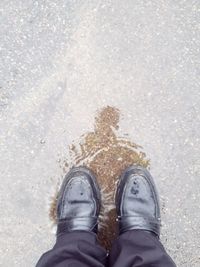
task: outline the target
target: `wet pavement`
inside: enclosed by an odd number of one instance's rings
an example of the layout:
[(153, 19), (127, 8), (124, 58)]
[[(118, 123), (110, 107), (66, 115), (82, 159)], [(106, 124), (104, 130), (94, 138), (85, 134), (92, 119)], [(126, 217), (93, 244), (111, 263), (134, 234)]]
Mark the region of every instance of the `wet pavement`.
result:
[(1, 54), (0, 69), (0, 150), (1, 154), (0, 213), (0, 266), (34, 266), (42, 253), (51, 248), (55, 240), (54, 229), (49, 217), (49, 208), (58, 185), (67, 169), (66, 162), (73, 164), (70, 149), (72, 144), (82, 142), (84, 136), (95, 129), (95, 118), (100, 110), (108, 106), (118, 109), (120, 114), (119, 127), (116, 131), (116, 135), (122, 137), (127, 141), (142, 146), (148, 160), (150, 159), (149, 167), (158, 187), (161, 197), (163, 226), (161, 239), (177, 265), (183, 267), (200, 267), (200, 160), (199, 156), (200, 146), (200, 55), (200, 4), (198, 0), (174, 1), (71, 1), (9, 1), (3, 0), (0, 4), (1, 23), (0, 34), (1, 39), (0, 50)]

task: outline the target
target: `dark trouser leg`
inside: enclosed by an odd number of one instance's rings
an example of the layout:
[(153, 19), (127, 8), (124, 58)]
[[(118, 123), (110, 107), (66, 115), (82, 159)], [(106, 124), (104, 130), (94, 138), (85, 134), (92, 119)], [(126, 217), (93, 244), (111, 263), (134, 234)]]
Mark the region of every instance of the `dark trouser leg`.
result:
[(95, 234), (90, 232), (82, 231), (75, 231), (71, 233), (65, 233), (59, 236), (58, 237), (55, 245), (52, 250), (49, 251), (42, 256), (36, 266), (37, 267), (104, 267), (106, 263), (106, 252), (98, 243)]
[(166, 252), (164, 248), (156, 236), (155, 236), (149, 232), (141, 230), (130, 230), (121, 235), (115, 242), (112, 249), (110, 256), (110, 266), (115, 267), (172, 267), (176, 267), (175, 263), (172, 260)]

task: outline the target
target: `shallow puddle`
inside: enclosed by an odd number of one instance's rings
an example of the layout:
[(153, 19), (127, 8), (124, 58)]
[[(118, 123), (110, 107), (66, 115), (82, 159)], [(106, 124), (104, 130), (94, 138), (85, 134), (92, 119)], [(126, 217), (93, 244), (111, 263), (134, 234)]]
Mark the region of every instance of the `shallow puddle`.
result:
[[(80, 140), (76, 141), (68, 148), (70, 153), (70, 159), (64, 160), (61, 166), (66, 173), (69, 168), (68, 166), (78, 166), (83, 165), (89, 167), (96, 175), (102, 191), (102, 207), (100, 219), (100, 223), (99, 238), (102, 244), (109, 250), (111, 242), (117, 234), (117, 230), (116, 215), (114, 207), (114, 195), (118, 179), (122, 171), (127, 167), (134, 164), (145, 167), (149, 167), (149, 159), (147, 159), (145, 154), (142, 150), (142, 147), (132, 142), (126, 136), (126, 138), (118, 136), (118, 125), (120, 117), (120, 111), (114, 107), (107, 106), (98, 112), (95, 119), (94, 131), (86, 134), (80, 137)], [(56, 221), (56, 204), (57, 198), (54, 196), (50, 210), (50, 216), (51, 220)]]

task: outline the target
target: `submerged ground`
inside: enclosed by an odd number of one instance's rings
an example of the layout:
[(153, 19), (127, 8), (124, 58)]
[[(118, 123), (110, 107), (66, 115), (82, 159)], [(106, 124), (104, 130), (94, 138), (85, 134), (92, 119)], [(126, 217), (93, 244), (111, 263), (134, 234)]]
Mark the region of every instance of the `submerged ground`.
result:
[[(0, 34), (1, 40), (0, 83), (0, 150), (1, 154), (0, 213), (0, 266), (34, 266), (41, 254), (52, 246), (55, 239), (49, 215), (50, 198), (55, 195), (57, 185), (72, 162), (81, 159), (81, 154), (73, 148), (83, 144), (86, 136), (95, 142), (92, 147), (98, 146), (99, 139), (89, 134), (95, 131), (95, 118), (100, 110), (109, 106), (119, 111), (119, 126), (111, 125), (115, 134), (124, 140), (144, 147), (135, 149), (146, 153), (146, 157), (141, 153), (142, 163), (148, 165), (159, 189), (161, 198), (163, 227), (161, 240), (179, 267), (200, 267), (200, 207), (200, 160), (199, 156), (200, 146), (200, 58), (199, 54), (200, 40), (200, 5), (198, 0), (174, 1), (96, 1), (47, 1), (9, 1), (3, 0), (0, 4), (1, 23)], [(101, 152), (97, 163), (94, 159), (92, 167), (99, 170), (98, 162), (101, 157)], [(112, 156), (120, 162), (125, 158)], [(135, 154), (132, 160), (138, 159)]]

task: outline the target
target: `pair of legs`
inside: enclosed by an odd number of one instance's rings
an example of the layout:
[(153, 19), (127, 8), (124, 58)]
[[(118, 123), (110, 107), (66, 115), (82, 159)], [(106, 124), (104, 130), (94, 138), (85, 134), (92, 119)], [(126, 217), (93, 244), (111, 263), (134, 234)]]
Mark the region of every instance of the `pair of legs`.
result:
[(172, 260), (166, 252), (159, 239), (160, 231), (160, 210), (158, 196), (153, 179), (150, 174), (146, 169), (136, 166), (131, 166), (123, 172), (119, 181), (115, 199), (119, 225), (119, 236), (114, 243), (108, 257), (106, 250), (99, 245), (96, 234), (98, 230), (98, 218), (100, 210), (101, 202), (100, 190), (94, 175), (90, 170), (84, 167), (73, 168), (66, 176), (61, 187), (58, 198), (57, 211), (58, 224), (57, 229), (57, 238), (55, 246), (41, 257), (36, 267), (102, 267), (106, 266), (123, 267), (174, 267), (176, 266)]

